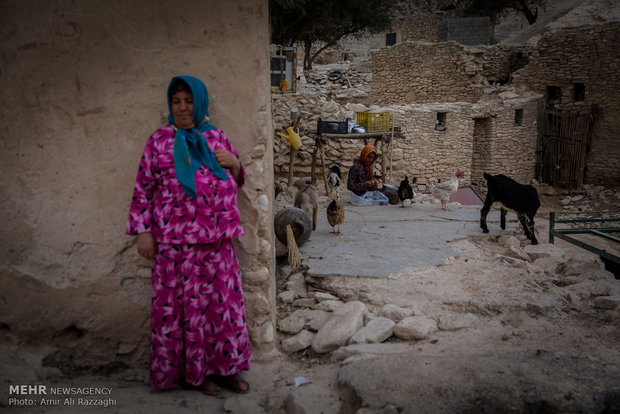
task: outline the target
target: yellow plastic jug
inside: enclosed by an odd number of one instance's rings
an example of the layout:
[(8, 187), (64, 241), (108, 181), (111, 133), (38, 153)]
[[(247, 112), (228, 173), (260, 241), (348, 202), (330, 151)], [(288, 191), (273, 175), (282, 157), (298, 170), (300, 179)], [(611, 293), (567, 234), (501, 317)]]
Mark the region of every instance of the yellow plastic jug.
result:
[(299, 131), (298, 127), (291, 127), (293, 126), (286, 128), (286, 131), (288, 135), (283, 134), (279, 132), (277, 134), (283, 137), (288, 139), (292, 147), (296, 150), (297, 150), (302, 147), (302, 142), (300, 137), (299, 135)]

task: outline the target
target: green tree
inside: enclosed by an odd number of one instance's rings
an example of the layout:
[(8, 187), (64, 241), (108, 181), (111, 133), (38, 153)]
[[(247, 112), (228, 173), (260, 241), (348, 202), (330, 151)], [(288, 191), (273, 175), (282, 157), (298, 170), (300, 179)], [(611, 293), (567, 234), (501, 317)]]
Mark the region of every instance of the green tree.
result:
[(469, 16), (489, 16), (492, 24), (495, 24), (502, 15), (511, 9), (515, 10), (523, 14), (530, 25), (536, 22), (538, 15), (538, 7), (544, 7), (547, 0), (455, 0), (456, 7), (462, 15)]
[[(395, 12), (394, 8), (395, 0), (269, 0), (272, 42), (278, 44), (291, 46), (299, 44), (304, 45), (304, 70), (312, 69), (312, 63), (322, 51), (337, 44), (340, 39), (347, 36), (354, 36), (361, 37), (365, 35), (378, 33), (390, 29), (394, 18)], [(312, 46), (321, 42), (321, 47), (312, 54)]]

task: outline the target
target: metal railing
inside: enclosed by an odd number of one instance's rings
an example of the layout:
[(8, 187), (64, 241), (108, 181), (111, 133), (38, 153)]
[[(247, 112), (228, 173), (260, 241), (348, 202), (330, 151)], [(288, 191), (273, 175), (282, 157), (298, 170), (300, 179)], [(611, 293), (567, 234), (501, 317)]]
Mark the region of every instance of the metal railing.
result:
[[(620, 264), (620, 257), (605, 250), (571, 236), (578, 234), (588, 234), (598, 236), (602, 238), (620, 243), (620, 239), (611, 233), (620, 233), (620, 227), (594, 227), (600, 223), (607, 223), (620, 222), (620, 212), (587, 212), (583, 213), (565, 212), (559, 213), (551, 212), (549, 223), (549, 243), (553, 244), (556, 237), (578, 246), (596, 254), (603, 258), (611, 261)], [(578, 215), (580, 214), (613, 216), (612, 217), (602, 218), (570, 219), (557, 219), (555, 214), (562, 215)], [(570, 224), (569, 228), (557, 228), (555, 224)]]

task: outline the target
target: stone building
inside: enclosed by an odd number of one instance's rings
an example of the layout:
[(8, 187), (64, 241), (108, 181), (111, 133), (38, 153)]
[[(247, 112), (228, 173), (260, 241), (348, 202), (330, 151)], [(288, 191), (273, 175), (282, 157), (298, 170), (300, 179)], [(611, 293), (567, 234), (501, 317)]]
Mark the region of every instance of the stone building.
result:
[(139, 0), (127, 3), (36, 1), (3, 3), (0, 21), (2, 69), (0, 73), (2, 144), (2, 203), (0, 327), (27, 342), (44, 345), (52, 350), (47, 363), (64, 368), (95, 367), (107, 364), (142, 364), (149, 357), (150, 263), (138, 256), (134, 237), (125, 235), (125, 227), (139, 160), (148, 136), (166, 121), (168, 111), (165, 94), (170, 77), (189, 73), (203, 79), (209, 89), (211, 122), (225, 131), (237, 149), (248, 174), (239, 199), (245, 234), (236, 243), (243, 273), (250, 331), (256, 358), (266, 358), (275, 353), (275, 294), (272, 197), (273, 188), (271, 102), (269, 98), (268, 3), (264, 0), (213, 2), (189, 0), (180, 9), (175, 2)]
[[(390, 112), (402, 133), (394, 142), (389, 155), (392, 174), (385, 177), (388, 183), (395, 184), (405, 175), (418, 177), (418, 184), (431, 177), (447, 177), (452, 169), (459, 168), (466, 173), (460, 184), (472, 185), (483, 195), (485, 188), (482, 172), (507, 174), (518, 181), (528, 183), (534, 179), (541, 179), (547, 183), (575, 189), (586, 183), (613, 186), (619, 182), (617, 165), (620, 145), (614, 134), (618, 117), (618, 53), (613, 48), (619, 37), (618, 22), (547, 30), (537, 43), (466, 46), (453, 42), (406, 41), (372, 52), (372, 80), (367, 100), (356, 100), (362, 106), (346, 105), (346, 92), (328, 90), (305, 96), (287, 106), (306, 108), (309, 120), (324, 119), (340, 120), (344, 117), (355, 117), (355, 112)], [(328, 163), (339, 163), (347, 167), (357, 155), (361, 143), (343, 139), (334, 142), (336, 158), (328, 158)], [(311, 156), (302, 152), (298, 157), (299, 174), (309, 173)], [(287, 171), (281, 148), (276, 148), (276, 177)], [(437, 121), (446, 127), (443, 131), (434, 130)], [(274, 101), (275, 114), (280, 103), (277, 97)], [(568, 119), (569, 113), (580, 116)]]
[(544, 96), (546, 107), (565, 114), (574, 113), (583, 114), (587, 117), (593, 117), (590, 134), (582, 148), (585, 158), (585, 183), (617, 186), (620, 181), (620, 142), (617, 132), (620, 128), (620, 53), (616, 46), (620, 40), (620, 21), (612, 21), (599, 24), (559, 28), (543, 33), (530, 59), (530, 63), (521, 70), (513, 74), (513, 83), (522, 88), (526, 87)]

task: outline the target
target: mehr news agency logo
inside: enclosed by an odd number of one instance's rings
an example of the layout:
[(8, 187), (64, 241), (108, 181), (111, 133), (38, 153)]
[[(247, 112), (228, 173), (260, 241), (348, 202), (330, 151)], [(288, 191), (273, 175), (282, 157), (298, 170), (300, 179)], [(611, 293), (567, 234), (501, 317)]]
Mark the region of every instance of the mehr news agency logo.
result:
[(112, 388), (106, 387), (61, 387), (63, 386), (50, 387), (40, 384), (34, 385), (9, 385), (9, 391), (8, 406), (87, 406), (108, 407), (117, 405), (117, 400), (111, 397), (112, 392)]

